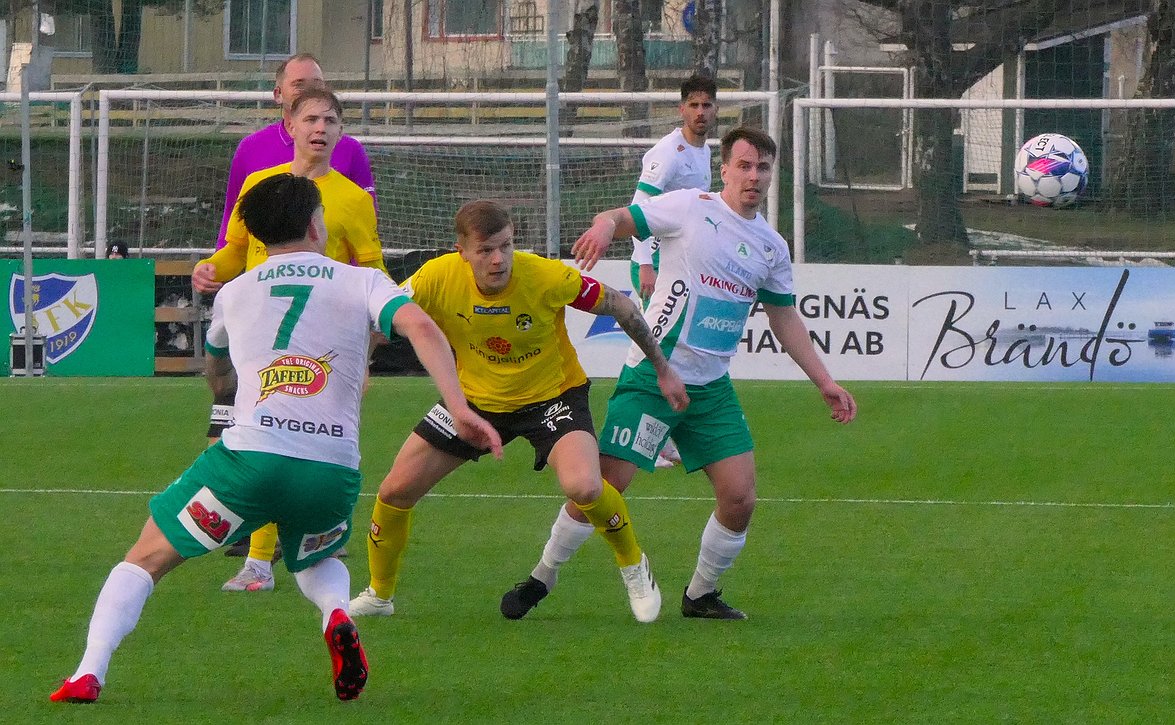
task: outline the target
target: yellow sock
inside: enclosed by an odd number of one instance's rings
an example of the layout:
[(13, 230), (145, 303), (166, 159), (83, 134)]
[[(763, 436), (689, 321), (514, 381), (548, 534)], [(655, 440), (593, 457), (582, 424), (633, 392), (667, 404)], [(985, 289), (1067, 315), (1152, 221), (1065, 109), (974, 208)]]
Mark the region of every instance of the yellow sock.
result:
[(371, 578), (370, 586), (378, 597), (389, 600), (394, 594), (403, 551), (406, 547), (411, 523), (412, 509), (403, 509), (383, 503), (377, 497), (372, 515), (372, 522), (367, 544), (369, 567)]
[(619, 492), (605, 480), (602, 493), (596, 501), (585, 505), (576, 504), (613, 550), (618, 565), (622, 567), (629, 566), (639, 563), (641, 558), (641, 550), (637, 542), (625, 501)]
[(262, 561), (272, 561), (278, 537), (278, 531), (276, 523), (269, 523), (253, 533), (250, 538), (250, 547), (248, 557)]

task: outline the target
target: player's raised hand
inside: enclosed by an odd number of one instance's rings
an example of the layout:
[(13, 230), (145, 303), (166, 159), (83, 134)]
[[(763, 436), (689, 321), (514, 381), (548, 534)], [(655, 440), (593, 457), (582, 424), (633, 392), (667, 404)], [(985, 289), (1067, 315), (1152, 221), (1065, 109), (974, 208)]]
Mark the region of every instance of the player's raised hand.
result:
[(503, 444), (500, 436), (490, 423), (466, 406), (459, 410), (451, 411), (454, 419), (454, 426), (460, 438), (481, 450), (489, 450), (496, 459), (501, 460), (503, 453)]
[(571, 247), (571, 253), (575, 258), (579, 268), (588, 271), (595, 266), (612, 242), (612, 232), (606, 229), (607, 224), (592, 224), (590, 229), (579, 235), (579, 239)]
[(598, 216), (592, 226), (579, 237), (573, 245), (571, 250), (574, 258), (579, 267), (585, 271), (590, 271), (606, 251), (611, 243), (615, 229), (615, 224), (610, 220)]
[(821, 389), (821, 393), (826, 403), (832, 410), (831, 418), (838, 423), (846, 424), (854, 420), (857, 414), (857, 405), (852, 395), (846, 390), (836, 383), (831, 383)]
[(216, 268), (212, 263), (206, 262), (195, 266), (192, 273), (192, 285), (195, 290), (202, 294), (211, 294), (219, 290), (224, 284), (215, 280)]

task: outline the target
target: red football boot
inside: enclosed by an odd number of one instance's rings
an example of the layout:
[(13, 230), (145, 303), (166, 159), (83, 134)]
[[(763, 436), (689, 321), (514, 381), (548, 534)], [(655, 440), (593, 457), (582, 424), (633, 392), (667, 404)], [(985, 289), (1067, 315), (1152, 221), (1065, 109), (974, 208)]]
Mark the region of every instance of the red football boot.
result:
[(368, 663), (360, 641), (356, 626), (343, 609), (337, 609), (332, 612), (324, 637), (331, 655), (335, 688), (337, 696), (340, 700), (352, 700), (358, 698), (366, 683), (368, 676)]
[(94, 674), (86, 674), (76, 680), (71, 681), (67, 679), (59, 689), (50, 695), (50, 700), (54, 702), (83, 703), (91, 703), (96, 702), (102, 687)]

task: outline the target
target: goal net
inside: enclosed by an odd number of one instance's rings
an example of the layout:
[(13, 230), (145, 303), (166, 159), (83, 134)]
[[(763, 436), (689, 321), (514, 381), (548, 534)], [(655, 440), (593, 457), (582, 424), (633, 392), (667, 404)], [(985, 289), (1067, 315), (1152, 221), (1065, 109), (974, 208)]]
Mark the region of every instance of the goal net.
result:
[[(82, 122), (82, 100), (80, 94), (64, 92), (34, 92), (29, 94), (30, 164), (30, 215), (34, 233), (32, 242), (35, 251), (79, 249), (83, 232), (83, 189), (89, 185), (83, 177), (81, 126)], [(23, 154), (21, 97), (19, 93), (0, 93), (0, 165), (0, 175), (5, 181), (0, 187), (0, 218), (5, 236), (0, 242), (0, 255), (12, 256), (23, 252)]]
[[(934, 254), (950, 247), (967, 249), (976, 262), (1088, 264), (1167, 263), (1175, 254), (1175, 99), (1004, 98), (975, 92), (959, 99), (847, 98), (796, 99), (793, 108), (793, 173), (800, 182), (793, 191), (794, 216), (790, 230), (799, 260), (890, 264), (921, 253), (920, 263), (939, 263)], [(913, 151), (909, 182), (902, 184), (901, 160), (891, 148), (908, 145)], [(1081, 150), (1073, 153), (1061, 137), (1071, 139)], [(899, 122), (903, 113), (912, 119), (907, 126)], [(895, 142), (895, 129), (906, 138)], [(1023, 154), (1020, 147), (1037, 139)]]
[[(453, 248), (452, 217), (461, 204), (477, 198), (496, 199), (511, 209), (519, 248), (547, 253), (547, 181), (545, 97), (534, 93), (343, 93), (344, 131), (362, 141), (373, 166), (381, 241), (390, 256), (421, 256)], [(235, 146), (243, 136), (277, 119), (269, 94), (156, 91), (102, 91), (96, 207), (97, 231), (156, 254), (199, 255), (214, 245), (222, 210), (228, 169)], [(558, 180), (559, 228), (556, 246), (564, 255), (597, 211), (629, 203), (645, 151), (680, 122), (677, 93), (639, 93), (563, 94), (560, 114)], [(720, 130), (744, 122), (767, 128), (782, 117), (775, 95), (757, 92), (720, 92)]]

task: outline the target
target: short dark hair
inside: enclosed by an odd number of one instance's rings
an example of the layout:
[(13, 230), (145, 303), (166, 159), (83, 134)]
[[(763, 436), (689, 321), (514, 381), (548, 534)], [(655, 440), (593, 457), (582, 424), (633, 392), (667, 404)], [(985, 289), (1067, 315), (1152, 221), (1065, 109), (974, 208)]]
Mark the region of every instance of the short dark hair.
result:
[(721, 157), (722, 163), (727, 163), (730, 158), (732, 147), (739, 140), (744, 140), (751, 144), (762, 155), (769, 155), (774, 159), (778, 157), (777, 147), (772, 138), (761, 130), (745, 126), (740, 126), (732, 129), (723, 136), (721, 142)]
[(717, 99), (717, 86), (715, 80), (708, 75), (698, 74), (693, 74), (681, 84), (681, 100), (686, 101), (691, 93), (699, 92), (706, 93), (712, 99)]
[(513, 224), (508, 210), (500, 204), (491, 200), (478, 199), (464, 204), (458, 211), (455, 217), (455, 229), (459, 243), (464, 243), (475, 235), (479, 240), (487, 238), (499, 232)]
[(315, 55), (308, 52), (302, 52), (291, 56), (282, 62), (276, 70), (275, 77), (275, 82), (280, 85), (284, 77), (287, 68), (290, 63), (309, 60), (312, 61), (321, 68), (321, 64)]
[(341, 103), (337, 96), (329, 87), (321, 86), (312, 86), (305, 89), (299, 93), (292, 103), (290, 109), (291, 116), (295, 116), (299, 108), (306, 102), (310, 100), (321, 100), (327, 102), (338, 115), (341, 121), (342, 115), (342, 110)]
[(316, 184), (310, 179), (287, 173), (283, 173), (268, 177), (259, 182), (243, 195), (238, 203), (237, 211), (249, 233), (267, 245), (279, 245), (303, 240), (306, 236), (315, 212), (321, 205), (321, 194)]

